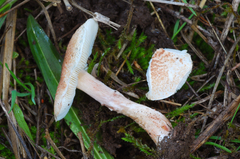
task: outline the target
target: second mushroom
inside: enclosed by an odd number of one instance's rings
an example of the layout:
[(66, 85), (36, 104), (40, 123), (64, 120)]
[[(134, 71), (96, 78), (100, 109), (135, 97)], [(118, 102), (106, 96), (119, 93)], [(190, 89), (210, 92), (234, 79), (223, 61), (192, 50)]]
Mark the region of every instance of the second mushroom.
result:
[[(94, 77), (87, 73), (84, 69), (86, 65), (88, 57), (90, 56), (92, 50), (93, 44), (95, 40), (98, 28), (98, 23), (92, 19), (89, 19), (76, 31), (69, 43), (64, 60), (62, 68), (61, 78), (57, 89), (54, 106), (54, 113), (56, 121), (60, 120), (65, 117), (72, 103), (73, 99), (75, 95), (75, 89), (77, 88), (81, 90), (99, 102), (104, 106), (108, 107), (111, 111), (115, 111), (119, 113), (123, 114), (131, 118), (143, 128), (149, 135), (156, 144), (162, 140), (166, 136), (168, 136), (172, 128), (171, 124), (167, 118), (164, 115), (157, 111), (144, 105), (139, 104), (132, 101), (123, 96), (121, 93), (108, 87), (103, 83), (98, 80)], [(184, 79), (179, 81), (185, 83), (188, 75), (191, 70), (192, 64), (188, 68), (187, 73), (183, 73), (184, 75)], [(161, 54), (157, 53), (159, 57), (165, 53), (171, 54), (175, 59), (177, 53), (172, 53), (172, 55), (168, 49), (167, 51), (161, 50)], [(184, 62), (186, 61), (182, 56), (178, 56), (180, 61)], [(181, 85), (182, 87), (182, 84), (177, 83), (176, 90)], [(184, 55), (189, 58), (190, 56), (184, 51)], [(155, 75), (149, 74), (148, 78)], [(192, 60), (187, 59), (188, 62)], [(149, 90), (152, 91), (153, 89)]]

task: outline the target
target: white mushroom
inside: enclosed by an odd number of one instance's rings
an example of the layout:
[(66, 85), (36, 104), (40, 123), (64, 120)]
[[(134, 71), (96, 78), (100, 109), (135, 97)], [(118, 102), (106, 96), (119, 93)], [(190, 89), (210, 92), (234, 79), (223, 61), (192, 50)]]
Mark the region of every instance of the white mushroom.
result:
[(146, 76), (149, 88), (149, 92), (146, 95), (148, 99), (153, 100), (158, 100), (166, 98), (172, 95), (183, 86), (192, 70), (192, 62), (191, 57), (187, 52), (186, 50), (181, 51), (173, 49), (161, 49), (163, 48), (156, 50), (150, 62), (149, 61), (149, 65)]
[(54, 109), (55, 120), (57, 121), (60, 120), (65, 117), (65, 116), (68, 112), (72, 104), (74, 98), (77, 85), (78, 81), (78, 76), (81, 70), (83, 70), (86, 66), (87, 61), (89, 56), (91, 55), (92, 49), (98, 30), (98, 24), (95, 20), (91, 19), (89, 19), (75, 32), (70, 41), (68, 45), (64, 60), (62, 67), (61, 79), (60, 80), (57, 90), (55, 98)]
[(63, 118), (68, 113), (69, 109), (72, 104), (75, 93), (76, 87), (89, 95), (102, 104), (110, 109), (123, 114), (131, 118), (135, 121), (144, 129), (145, 129), (152, 139), (156, 144), (164, 138), (164, 136), (168, 136), (169, 133), (172, 128), (171, 124), (166, 117), (159, 112), (155, 110), (140, 104), (131, 101), (118, 92), (108, 87), (104, 84), (86, 72), (84, 68), (87, 62), (87, 59), (91, 53), (92, 48), (96, 35), (98, 26), (96, 22), (90, 19), (78, 29), (71, 39), (67, 49), (62, 68), (61, 78), (58, 86), (57, 91), (55, 98), (54, 109), (55, 120), (57, 121)]

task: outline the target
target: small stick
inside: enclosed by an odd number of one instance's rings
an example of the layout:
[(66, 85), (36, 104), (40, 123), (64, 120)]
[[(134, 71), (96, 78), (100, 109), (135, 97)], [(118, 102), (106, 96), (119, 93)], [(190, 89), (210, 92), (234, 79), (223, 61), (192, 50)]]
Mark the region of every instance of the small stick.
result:
[(93, 17), (95, 21), (101, 22), (115, 29), (116, 31), (120, 26), (120, 25), (109, 20), (111, 19), (97, 12), (94, 13), (86, 9), (79, 5), (73, 0), (71, 0), (72, 5), (84, 12), (88, 14)]
[[(215, 75), (211, 76), (199, 89), (195, 92), (198, 93), (210, 80), (214, 79), (212, 78), (216, 76)], [(192, 95), (183, 105), (184, 106), (196, 95)]]
[(35, 148), (36, 148), (45, 153), (57, 159), (62, 159), (60, 158), (57, 156), (56, 156), (53, 154), (49, 152), (40, 146), (36, 144), (35, 143), (30, 141), (29, 137), (26, 135), (24, 136), (29, 140), (29, 144), (30, 143), (37, 154), (40, 159), (40, 156), (36, 150)]
[[(14, 41), (16, 42), (19, 38), (20, 36), (21, 38), (22, 34), (28, 29), (24, 29), (17, 37)], [(44, 8), (47, 10), (54, 5), (52, 4), (54, 3), (50, 3), (49, 5)], [(44, 13), (43, 9), (34, 19), (38, 19), (39, 16), (43, 13)]]
[[(8, 134), (4, 128), (2, 127), (1, 129), (6, 138), (9, 143), (10, 147), (12, 148), (12, 143), (8, 135)], [(11, 149), (10, 150), (13, 154), (13, 150)], [(4, 112), (3, 111), (3, 113), (4, 113)]]
[(227, 55), (227, 52), (221, 41), (218, 36), (215, 30), (214, 29), (214, 28), (209, 20), (207, 16), (204, 17), (206, 18), (214, 33), (222, 48)]
[(154, 12), (156, 15), (164, 31), (167, 36), (168, 37), (169, 37), (167, 32), (163, 24), (159, 15), (154, 6), (152, 2), (151, 1), (149, 2), (151, 6), (154, 11)]
[[(205, 102), (210, 99), (211, 95), (208, 96), (197, 101), (190, 104), (200, 104)], [(214, 96), (214, 98), (216, 98), (224, 92), (220, 90), (216, 92)], [(207, 106), (206, 109), (208, 109)], [(211, 109), (210, 108), (210, 110), (211, 110)]]
[[(118, 59), (121, 55), (125, 49), (129, 42), (128, 39), (123, 45), (116, 58)], [(135, 25), (131, 33), (130, 34), (131, 38), (132, 37), (136, 29), (136, 27)]]
[(239, 67), (240, 65), (240, 63), (238, 63), (238, 64), (234, 66), (231, 70), (232, 71), (233, 71)]
[(149, 1), (151, 3), (152, 2), (156, 2), (166, 4), (168, 4), (180, 6), (190, 7), (196, 9), (200, 9), (200, 7), (196, 5), (188, 4), (187, 3), (175, 2), (163, 0), (143, 0), (145, 1)]
[(63, 0), (64, 3), (66, 7), (67, 11), (72, 11), (73, 7), (71, 5), (68, 0)]
[[(117, 76), (126, 62), (126, 60), (124, 60), (122, 64), (120, 66), (117, 72), (116, 71), (116, 76)], [(128, 58), (130, 56), (131, 52), (130, 50), (126, 58)]]
[(207, 68), (209, 65), (209, 64), (206, 57), (198, 50), (196, 49), (188, 39), (182, 32), (181, 30), (181, 34), (183, 38), (186, 42), (191, 48), (198, 57), (203, 61)]
[(79, 28), (80, 24), (77, 24), (77, 25), (70, 30), (70, 31), (58, 38), (58, 42), (59, 41), (65, 37), (67, 36), (78, 28)]
[(31, 155), (24, 141), (18, 132), (16, 126), (15, 128), (14, 124), (11, 119), (6, 109), (5, 108), (5, 107), (1, 100), (0, 99), (0, 104), (3, 110), (4, 111), (7, 118), (9, 122), (16, 134), (21, 143), (25, 150), (29, 158), (32, 159)]
[[(227, 19), (224, 25), (224, 29), (223, 30), (220, 38), (221, 42), (224, 42), (226, 38), (230, 28), (230, 26), (234, 18), (234, 14), (233, 13), (229, 13), (226, 19)], [(240, 0), (233, 0), (232, 3), (233, 11), (236, 12), (238, 8), (240, 1)]]
[(1, 14), (0, 13), (0, 18), (4, 16), (10, 12), (16, 9), (21, 6), (30, 1), (31, 0), (26, 0), (22, 2), (12, 8), (5, 12)]
[[(219, 74), (215, 83), (215, 85), (212, 92), (211, 97), (209, 101), (208, 106), (209, 110), (211, 108), (215, 93), (219, 84), (224, 71), (230, 57), (231, 55), (232, 57), (232, 53), (233, 53), (236, 46), (240, 40), (240, 35), (232, 46), (228, 53), (226, 58), (224, 62), (224, 64), (221, 69), (220, 68)], [(207, 117), (206, 115), (203, 123), (202, 129), (202, 131), (205, 126), (207, 121)]]
[(58, 148), (55, 144), (51, 138), (49, 133), (47, 128), (45, 132), (46, 135), (44, 136), (49, 142), (54, 149), (62, 159), (66, 159)]
[(159, 101), (164, 103), (173, 105), (178, 106), (183, 106), (179, 103), (177, 103), (170, 101), (165, 100), (161, 100)]
[(53, 27), (51, 20), (46, 8), (43, 4), (41, 4), (43, 3), (38, 0), (35, 1), (40, 5), (43, 10), (45, 14), (46, 19), (47, 19), (50, 30), (53, 37), (54, 42), (56, 49), (57, 47), (58, 53), (60, 53), (60, 51), (57, 41), (56, 35), (54, 30)]
[(233, 116), (240, 102), (240, 96), (238, 96), (237, 99), (233, 100), (233, 102), (217, 117), (208, 127), (205, 131), (201, 133), (199, 137), (195, 140), (194, 141), (191, 147), (191, 153), (195, 152), (195, 151), (205, 143), (220, 127)]
[(80, 130), (77, 134), (78, 138), (79, 138), (80, 144), (82, 150), (83, 158), (85, 158), (83, 159), (88, 158), (87, 155), (84, 144), (82, 134)]

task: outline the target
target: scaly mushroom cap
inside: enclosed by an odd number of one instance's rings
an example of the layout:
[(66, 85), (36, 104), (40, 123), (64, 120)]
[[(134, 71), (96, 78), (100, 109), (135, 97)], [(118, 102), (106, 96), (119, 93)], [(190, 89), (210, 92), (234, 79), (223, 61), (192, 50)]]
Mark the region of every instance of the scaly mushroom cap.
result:
[(191, 57), (187, 52), (187, 50), (179, 51), (180, 50), (170, 49), (161, 49), (163, 48), (156, 50), (150, 62), (149, 61), (149, 65), (146, 76), (148, 81), (149, 91), (146, 95), (148, 99), (153, 100), (158, 100), (166, 98), (172, 95), (183, 86), (192, 70), (192, 62)]
[(89, 19), (75, 32), (70, 41), (68, 45), (64, 60), (62, 67), (61, 77), (57, 90), (55, 98), (54, 109), (55, 120), (57, 121), (60, 120), (65, 117), (65, 116), (68, 112), (72, 104), (76, 89), (78, 81), (78, 76), (79, 72), (85, 68), (88, 58), (91, 54), (93, 45), (97, 34), (98, 28), (98, 24), (95, 20), (91, 19)]

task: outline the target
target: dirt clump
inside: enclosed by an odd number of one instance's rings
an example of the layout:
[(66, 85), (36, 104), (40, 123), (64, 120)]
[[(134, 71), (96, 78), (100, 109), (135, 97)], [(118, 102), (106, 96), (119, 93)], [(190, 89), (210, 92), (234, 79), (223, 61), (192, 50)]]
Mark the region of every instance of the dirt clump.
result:
[(189, 159), (190, 157), (190, 147), (195, 137), (194, 138), (195, 131), (193, 128), (192, 124), (186, 122), (184, 123), (179, 123), (172, 131), (170, 135), (170, 138), (166, 137), (158, 144), (157, 149), (159, 156), (158, 158), (175, 159)]

